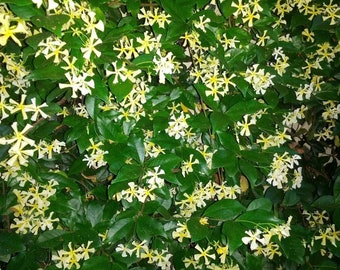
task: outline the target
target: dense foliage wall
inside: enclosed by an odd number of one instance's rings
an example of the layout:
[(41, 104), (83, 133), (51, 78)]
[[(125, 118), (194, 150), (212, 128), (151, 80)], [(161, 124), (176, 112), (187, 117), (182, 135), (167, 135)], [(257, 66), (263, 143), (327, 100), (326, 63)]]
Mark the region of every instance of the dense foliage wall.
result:
[(340, 178), (339, 174), (340, 52), (340, 5), (332, 0), (120, 0), (0, 0), (0, 170), (1, 178), (0, 215), (0, 264), (3, 269), (245, 269), (336, 269), (340, 261)]

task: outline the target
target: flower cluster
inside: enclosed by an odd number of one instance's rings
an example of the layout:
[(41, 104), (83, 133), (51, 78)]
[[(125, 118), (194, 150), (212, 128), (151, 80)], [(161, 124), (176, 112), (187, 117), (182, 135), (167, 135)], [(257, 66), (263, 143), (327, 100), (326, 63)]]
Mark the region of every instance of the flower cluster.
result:
[(100, 142), (98, 143), (94, 143), (93, 139), (90, 139), (91, 146), (90, 146), (85, 150), (89, 151), (89, 155), (85, 154), (83, 161), (86, 161), (88, 167), (96, 169), (100, 167), (104, 166), (108, 163), (104, 160), (104, 155), (108, 153), (108, 151), (104, 151), (99, 147), (103, 145), (104, 144)]
[(54, 180), (49, 180), (47, 184), (40, 184), (28, 174), (17, 177), (20, 182), (20, 186), (27, 187), (27, 191), (23, 189), (12, 189), (17, 199), (17, 205), (12, 206), (11, 210), (14, 212), (14, 222), (10, 226), (11, 229), (15, 229), (17, 234), (18, 233), (26, 234), (30, 232), (37, 235), (41, 229), (43, 231), (53, 229), (53, 224), (58, 222), (60, 218), (52, 218), (54, 213), (48, 211), (50, 203), (49, 199), (57, 192), (55, 187), (59, 184)]
[(250, 250), (253, 251), (256, 256), (264, 255), (264, 256), (269, 258), (270, 260), (274, 259), (275, 255), (282, 256), (282, 252), (280, 250), (279, 244), (272, 240), (276, 238), (280, 241), (282, 238), (286, 238), (290, 236), (290, 229), (291, 231), (290, 224), (292, 219), (291, 215), (285, 224), (284, 224), (261, 230), (257, 227), (254, 231), (250, 230), (245, 231), (246, 236), (242, 238), (242, 242), (247, 245), (250, 244)]
[(281, 155), (275, 153), (273, 159), (271, 166), (271, 170), (266, 181), (279, 189), (287, 190), (291, 189), (295, 189), (301, 187), (302, 179), (301, 167), (297, 167), (301, 158), (299, 155), (290, 156), (288, 152), (286, 152)]
[[(339, 206), (340, 201), (339, 156), (340, 139), (339, 68), (340, 44), (339, 40), (340, 6), (335, 1), (297, 0), (241, 0), (141, 1), (26, 0), (18, 1), (4, 0), (0, 5), (0, 168), (2, 190), (0, 205), (1, 249), (0, 268), (13, 269), (21, 263), (31, 269), (115, 268), (204, 269), (241, 269), (262, 268), (275, 269), (336, 267), (339, 257)], [(1, 247), (8, 239), (14, 239), (9, 246)]]
[(81, 266), (79, 262), (84, 260), (84, 261), (89, 259), (90, 258), (90, 254), (95, 252), (95, 248), (90, 248), (92, 241), (88, 241), (86, 245), (82, 244), (76, 248), (73, 247), (71, 242), (69, 242), (67, 246), (68, 248), (67, 250), (61, 249), (63, 250), (58, 250), (55, 255), (54, 253), (52, 256), (52, 260), (56, 262), (57, 262), (56, 267), (63, 269), (70, 269), (74, 268), (79, 269)]
[(183, 198), (177, 201), (175, 205), (179, 205), (179, 216), (189, 218), (192, 214), (198, 210), (198, 208), (202, 208), (206, 206), (208, 201), (215, 200), (232, 199), (236, 199), (241, 192), (240, 187), (237, 185), (231, 186), (224, 182), (222, 185), (217, 184), (213, 181), (209, 181), (205, 186), (201, 183), (196, 185), (194, 191), (190, 194), (185, 192), (182, 196)]
[(130, 245), (119, 244), (116, 248), (115, 251), (121, 253), (123, 258), (125, 258), (129, 255), (130, 256), (134, 255), (139, 259), (143, 259), (147, 260), (147, 263), (152, 265), (156, 265), (160, 269), (171, 269), (171, 264), (170, 259), (173, 255), (167, 250), (161, 250), (149, 248), (149, 243), (145, 240), (141, 242), (136, 241), (132, 241)]
[[(312, 239), (305, 239), (305, 246), (314, 252), (320, 252), (321, 256), (326, 256), (330, 258), (333, 257), (333, 247), (337, 247), (339, 243), (340, 239), (340, 231), (336, 229), (335, 225), (330, 223), (330, 218), (329, 214), (326, 210), (320, 211), (316, 210), (312, 212), (310, 212), (304, 209), (302, 213), (305, 219), (308, 223), (314, 230), (314, 235)], [(331, 246), (326, 245), (330, 242)]]

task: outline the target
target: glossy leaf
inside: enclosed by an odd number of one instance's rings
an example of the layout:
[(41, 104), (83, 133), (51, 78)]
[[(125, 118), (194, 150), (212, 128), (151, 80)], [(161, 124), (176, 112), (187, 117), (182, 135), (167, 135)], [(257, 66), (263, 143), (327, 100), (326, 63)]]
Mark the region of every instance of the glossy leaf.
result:
[(200, 217), (193, 217), (187, 222), (187, 226), (191, 236), (191, 240), (194, 242), (201, 240), (205, 238), (208, 238), (210, 234), (209, 225), (202, 225), (200, 222)]
[(233, 221), (228, 221), (223, 223), (222, 232), (227, 236), (227, 240), (229, 248), (231, 255), (236, 250), (243, 244), (242, 239), (245, 235), (246, 227), (241, 224), (241, 223)]
[(22, 238), (18, 235), (14, 233), (9, 233), (1, 232), (0, 235), (0, 254), (1, 256), (15, 254), (13, 253), (24, 251), (26, 248), (24, 244), (23, 243)]
[(134, 226), (134, 222), (132, 218), (123, 218), (125, 219), (121, 219), (113, 223), (113, 225), (109, 228), (105, 242), (110, 243), (115, 243), (123, 239), (129, 235)]
[[(84, 262), (81, 268), (86, 270), (94, 269), (111, 270), (112, 268), (112, 264), (107, 256), (94, 256)], [(120, 268), (114, 268), (118, 270)]]
[(240, 222), (246, 225), (255, 224), (268, 224), (266, 225), (274, 224), (278, 224), (282, 223), (282, 220), (278, 218), (272, 213), (266, 210), (262, 209), (254, 209), (256, 210), (251, 210), (244, 213), (238, 217), (237, 217), (236, 221)]
[(272, 203), (269, 199), (263, 198), (259, 198), (254, 200), (248, 205), (247, 210), (247, 211), (251, 211), (253, 210), (260, 209), (269, 212), (271, 212), (273, 207)]
[(303, 244), (302, 239), (300, 239), (297, 237), (290, 237), (288, 238), (282, 239), (281, 244), (281, 246), (286, 257), (291, 260), (299, 264), (300, 264), (304, 263), (303, 258), (305, 254), (305, 248)]
[(149, 216), (142, 216), (140, 217), (139, 217), (136, 223), (136, 232), (139, 238), (145, 240), (143, 239), (148, 240), (155, 236), (157, 236), (164, 235), (164, 231), (163, 226), (159, 221)]
[(204, 213), (204, 215), (210, 218), (220, 220), (232, 220), (241, 214), (245, 209), (245, 207), (236, 200), (229, 199), (225, 199), (216, 202), (209, 206)]

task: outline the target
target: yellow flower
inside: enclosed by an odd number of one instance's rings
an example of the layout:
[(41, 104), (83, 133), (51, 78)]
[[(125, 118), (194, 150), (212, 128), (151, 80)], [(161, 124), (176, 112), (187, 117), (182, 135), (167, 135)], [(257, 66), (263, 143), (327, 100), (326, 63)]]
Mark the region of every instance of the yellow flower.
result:
[(0, 14), (0, 19), (1, 23), (0, 30), (0, 45), (5, 46), (7, 43), (9, 38), (11, 38), (14, 42), (20, 46), (21, 46), (20, 40), (14, 35), (20, 33), (25, 34), (29, 34), (29, 33), (26, 28), (24, 21), (20, 20), (18, 21), (16, 25), (11, 25), (12, 21), (16, 18), (11, 17), (11, 15), (7, 14)]

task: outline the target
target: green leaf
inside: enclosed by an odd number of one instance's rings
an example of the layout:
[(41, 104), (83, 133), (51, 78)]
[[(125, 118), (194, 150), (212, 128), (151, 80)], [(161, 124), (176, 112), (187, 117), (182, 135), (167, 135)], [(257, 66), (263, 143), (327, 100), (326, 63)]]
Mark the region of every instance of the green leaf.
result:
[(221, 3), (220, 2), (220, 7), (221, 11), (225, 18), (229, 18), (232, 14), (232, 13), (236, 11), (235, 7), (232, 7), (231, 4), (233, 1), (231, 0), (226, 0)]
[(283, 198), (284, 194), (283, 190), (278, 189), (275, 187), (270, 187), (266, 190), (265, 195), (265, 197), (271, 200), (273, 204), (276, 204), (281, 202)]
[(32, 3), (32, 2), (29, 4), (28, 5), (27, 0), (19, 1), (15, 0), (11, 1), (5, 1), (3, 2), (13, 3), (15, 4), (9, 4), (10, 9), (14, 14), (23, 19), (28, 19), (34, 16), (39, 16), (43, 15), (43, 11), (39, 9), (36, 8)]
[(212, 161), (212, 168), (219, 168), (224, 167), (227, 175), (231, 177), (235, 176), (238, 171), (238, 159), (236, 155), (232, 151), (226, 150), (218, 150), (218, 151), (214, 153)]
[(34, 49), (37, 50), (38, 48), (38, 44), (43, 40), (51, 36), (51, 33), (46, 32), (42, 32), (29, 37), (25, 40), (26, 43)]
[(251, 225), (268, 224), (279, 224), (283, 223), (283, 221), (275, 216), (274, 215), (273, 213), (263, 209), (254, 209), (256, 210), (251, 210), (246, 212), (238, 217), (236, 221), (240, 222), (246, 225), (253, 224)]
[(60, 14), (56, 14), (58, 15), (40, 16), (35, 16), (31, 19), (32, 23), (36, 25), (37, 27), (41, 27), (46, 29), (55, 34), (58, 36), (61, 36), (61, 30), (64, 24), (68, 22), (70, 18), (68, 15)]
[(264, 269), (263, 266), (263, 258), (262, 256), (258, 256), (247, 253), (246, 256), (246, 264), (247, 270), (253, 270)]
[(141, 0), (127, 0), (126, 4), (127, 6), (128, 11), (134, 16), (136, 16), (139, 11), (141, 4)]
[(238, 143), (236, 142), (235, 137), (235, 136), (231, 134), (224, 131), (218, 131), (216, 132), (221, 143), (225, 148), (232, 151), (236, 153), (238, 153), (240, 152), (240, 148)]
[(340, 208), (336, 209), (335, 209), (333, 213), (333, 219), (332, 217), (333, 222), (336, 226), (338, 229), (340, 226)]
[(226, 129), (227, 125), (226, 119), (226, 115), (220, 112), (215, 111), (211, 113), (209, 118), (212, 126), (213, 132), (214, 133), (218, 131), (223, 131)]
[(143, 173), (143, 169), (141, 166), (132, 164), (126, 164), (120, 169), (117, 176), (114, 180), (115, 183), (119, 182), (132, 181), (139, 178)]
[(335, 200), (334, 202), (334, 197), (330, 195), (324, 195), (315, 200), (312, 204), (312, 206), (321, 209), (330, 210), (336, 207)]
[(227, 221), (225, 220), (232, 220), (241, 214), (245, 209), (245, 208), (239, 201), (231, 199), (224, 199), (214, 203), (210, 206), (208, 207), (204, 213), (204, 216), (214, 219)]
[(85, 209), (86, 218), (89, 220), (92, 226), (93, 227), (100, 222), (103, 216), (104, 207), (106, 206), (99, 204), (99, 203), (94, 201), (95, 202), (90, 202)]
[(63, 242), (63, 235), (67, 234), (68, 232), (63, 230), (55, 229), (51, 230), (49, 230), (41, 233), (38, 238), (37, 241), (37, 243), (40, 247), (45, 248), (53, 248), (57, 246), (61, 243)]
[(269, 199), (263, 198), (259, 198), (254, 200), (248, 205), (247, 210), (248, 211), (253, 211), (251, 210), (261, 209), (265, 211), (270, 212), (272, 211), (272, 207), (273, 207), (272, 203)]
[(283, 238), (280, 243), (280, 245), (283, 251), (283, 254), (289, 259), (299, 264), (303, 264), (304, 262), (304, 257), (306, 248), (304, 246), (302, 241), (299, 237), (295, 237), (291, 237)]
[(115, 84), (112, 82), (113, 80), (112, 76), (109, 80), (109, 87), (111, 91), (117, 98), (118, 102), (120, 102), (130, 93), (133, 88), (133, 84), (131, 81), (127, 80), (124, 82), (119, 82)]
[(6, 267), (6, 270), (20, 270), (35, 269), (39, 269), (39, 265), (37, 260), (35, 258), (40, 255), (33, 249), (32, 251), (28, 250), (27, 252), (19, 253), (12, 257), (9, 263)]
[(230, 108), (226, 113), (226, 114), (228, 118), (229, 119), (234, 122), (234, 121), (241, 120), (244, 115), (247, 114), (253, 114), (266, 107), (267, 106), (254, 100), (241, 100)]
[(105, 241), (107, 243), (111, 243), (113, 244), (121, 240), (125, 237), (129, 235), (134, 226), (134, 222), (133, 218), (130, 217), (128, 218), (121, 219), (117, 221), (111, 226), (110, 227), (108, 231), (107, 237)]
[(295, 205), (300, 201), (300, 197), (298, 195), (296, 190), (288, 190), (285, 194), (282, 204), (285, 206), (291, 206)]
[(237, 222), (231, 221), (227, 221), (223, 223), (222, 231), (227, 237), (227, 241), (229, 246), (229, 250), (231, 254), (238, 248), (243, 244), (242, 239), (245, 235), (245, 233), (246, 227), (242, 224)]
[(95, 86), (93, 90), (92, 88), (92, 95), (93, 95), (106, 102), (107, 104), (108, 102), (108, 90), (107, 86), (102, 80), (99, 76), (95, 76), (91, 78), (94, 80)]
[[(83, 270), (91, 270), (96, 269), (105, 270), (109, 270), (113, 269), (112, 266), (112, 264), (109, 257), (104, 255), (102, 256), (91, 256), (88, 260), (84, 261), (84, 262), (81, 268)], [(118, 268), (114, 268), (115, 270)]]
[(153, 62), (154, 54), (150, 53), (151, 54), (144, 54), (140, 55), (133, 60), (132, 63), (137, 66), (137, 67), (141, 69), (144, 68), (149, 68), (153, 66), (154, 64)]
[(155, 218), (153, 218), (149, 216), (143, 216), (139, 217), (136, 223), (136, 232), (140, 240), (150, 240), (152, 237), (162, 235), (164, 234), (164, 229), (162, 223), (160, 222)]
[(134, 149), (137, 152), (140, 163), (142, 164), (144, 163), (145, 153), (145, 149), (144, 144), (142, 139), (136, 136), (132, 136), (129, 141), (128, 145)]
[(25, 6), (32, 5), (32, 1), (30, 0), (20, 0), (22, 1), (14, 0), (0, 0), (0, 3), (6, 3), (10, 4), (12, 3), (16, 5), (17, 6)]
[(254, 188), (258, 179), (258, 172), (254, 164), (251, 163), (244, 159), (240, 159), (239, 162), (240, 169), (242, 173), (246, 176), (250, 183), (253, 188)]
[(114, 122), (111, 117), (104, 115), (102, 115), (98, 114), (96, 118), (96, 122), (99, 133), (106, 139), (111, 140), (115, 142), (122, 143), (127, 141), (128, 137), (124, 132), (122, 126)]
[(333, 188), (334, 200), (336, 204), (340, 204), (340, 176), (338, 176), (335, 181), (334, 184)]
[(88, 95), (85, 99), (85, 103), (86, 109), (90, 117), (93, 118), (95, 117), (95, 112), (99, 111), (97, 110), (99, 102), (98, 101), (95, 97)]
[(178, 166), (182, 160), (180, 157), (175, 154), (171, 153), (166, 153), (168, 154), (161, 154), (147, 162), (149, 167), (154, 167), (161, 166), (162, 169), (170, 169), (170, 170)]
[(0, 255), (2, 256), (6, 255), (10, 255), (17, 252), (21, 252), (25, 250), (26, 248), (24, 244), (24, 242), (20, 235), (14, 233), (4, 232), (0, 232)]
[(191, 240), (194, 242), (198, 241), (205, 238), (209, 236), (210, 230), (208, 226), (209, 225), (202, 225), (200, 222), (200, 217), (192, 217), (188, 220), (187, 225), (187, 226), (191, 236)]
[(165, 0), (161, 0), (161, 5), (166, 12), (170, 15), (171, 15), (172, 19), (178, 21), (184, 21), (192, 15), (193, 11), (192, 6), (193, 8), (193, 3), (190, 2), (192, 1), (180, 0), (169, 1)]
[(29, 75), (26, 77), (34, 81), (40, 80), (44, 80), (48, 79), (53, 80), (59, 80), (65, 78), (65, 70), (64, 70), (58, 66), (53, 65), (49, 65), (36, 69), (31, 70)]
[(238, 40), (239, 40), (241, 44), (249, 45), (251, 38), (251, 36), (247, 31), (242, 28), (235, 27), (231, 27), (226, 29), (226, 33), (227, 37), (231, 39), (235, 37), (237, 41)]

